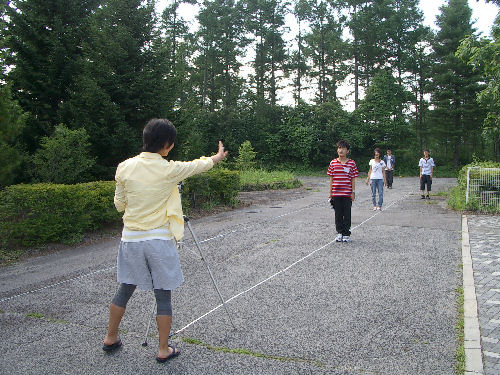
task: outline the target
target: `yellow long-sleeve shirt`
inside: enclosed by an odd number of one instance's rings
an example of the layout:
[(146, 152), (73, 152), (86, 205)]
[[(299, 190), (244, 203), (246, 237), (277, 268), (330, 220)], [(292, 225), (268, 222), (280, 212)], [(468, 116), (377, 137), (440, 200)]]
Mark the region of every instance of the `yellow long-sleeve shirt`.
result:
[(142, 153), (119, 164), (115, 175), (116, 185), (114, 200), (115, 206), (120, 213), (124, 211), (123, 220), (125, 228), (134, 231), (144, 231), (167, 226), (177, 240), (182, 238), (184, 229), (180, 196), (177, 190), (177, 183), (193, 175), (207, 171), (213, 167), (213, 160), (209, 157), (203, 157), (189, 162), (169, 161), (163, 159), (161, 155), (157, 153), (142, 152)]

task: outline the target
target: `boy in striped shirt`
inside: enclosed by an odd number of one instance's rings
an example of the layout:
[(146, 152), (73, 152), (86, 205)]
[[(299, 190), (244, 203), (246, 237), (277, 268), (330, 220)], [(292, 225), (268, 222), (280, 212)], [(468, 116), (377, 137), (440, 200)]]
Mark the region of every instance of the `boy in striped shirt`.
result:
[(351, 207), (355, 197), (355, 179), (359, 174), (355, 161), (347, 157), (350, 147), (349, 143), (344, 140), (337, 141), (337, 148), (338, 158), (331, 160), (327, 173), (330, 177), (329, 193), (330, 201), (335, 211), (335, 224), (337, 233), (336, 242), (350, 242), (351, 212)]

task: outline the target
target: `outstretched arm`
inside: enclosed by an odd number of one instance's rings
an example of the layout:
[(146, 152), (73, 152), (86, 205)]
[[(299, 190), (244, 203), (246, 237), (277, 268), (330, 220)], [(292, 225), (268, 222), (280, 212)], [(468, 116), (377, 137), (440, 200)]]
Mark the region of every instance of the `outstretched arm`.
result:
[(224, 150), (224, 146), (222, 143), (222, 141), (219, 141), (218, 146), (218, 150), (217, 154), (211, 157), (214, 165), (215, 165), (220, 161), (221, 161), (227, 157), (228, 152)]

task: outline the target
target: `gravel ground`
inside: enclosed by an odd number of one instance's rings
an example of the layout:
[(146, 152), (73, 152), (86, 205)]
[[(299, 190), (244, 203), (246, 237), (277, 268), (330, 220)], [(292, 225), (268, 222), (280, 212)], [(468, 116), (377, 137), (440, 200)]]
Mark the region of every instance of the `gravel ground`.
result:
[(153, 302), (152, 292), (136, 292), (130, 301), (121, 327), (124, 346), (112, 355), (105, 355), (101, 349), (110, 300), (116, 289), (115, 260), (119, 238), (113, 238), (28, 259), (0, 270), (0, 373), (15, 374), (349, 374), (417, 375), (454, 374), (456, 342), (455, 324), (458, 318), (456, 288), (461, 285), (460, 260), (460, 215), (447, 210), (444, 198), (435, 193), (446, 190), (455, 183), (454, 179), (434, 179), (432, 200), (420, 200), (417, 178), (395, 178), (394, 189), (385, 191), (384, 211), (372, 212), (370, 192), (362, 179), (357, 180), (357, 199), (353, 206), (352, 243), (334, 243), (333, 213), (327, 202), (328, 180), (324, 178), (303, 177), (304, 187), (290, 191), (247, 193), (248, 206), (191, 221), (219, 285), (237, 329), (232, 328), (187, 229), (181, 256), (185, 282), (173, 295), (175, 341), (182, 354), (170, 363), (159, 365), (154, 360), (157, 348), (156, 331), (153, 326), (148, 347), (141, 347)]

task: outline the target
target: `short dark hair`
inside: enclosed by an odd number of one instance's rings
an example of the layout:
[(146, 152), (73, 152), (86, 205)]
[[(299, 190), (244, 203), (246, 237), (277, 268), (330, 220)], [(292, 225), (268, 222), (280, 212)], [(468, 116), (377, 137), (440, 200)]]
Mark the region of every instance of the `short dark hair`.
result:
[(157, 152), (161, 150), (165, 145), (168, 141), (169, 146), (173, 144), (175, 140), (177, 132), (175, 127), (169, 120), (165, 119), (160, 119), (154, 118), (149, 120), (143, 130), (143, 151), (148, 152)]
[(374, 150), (374, 154), (376, 152), (378, 152), (379, 155), (381, 155), (381, 150), (379, 148), (375, 148)]
[(341, 147), (341, 148), (345, 147), (348, 151), (350, 149), (350, 145), (348, 141), (344, 140), (339, 140), (337, 143), (337, 147)]
[(392, 151), (391, 148), (388, 147), (386, 151)]
[(425, 151), (430, 152), (429, 149), (425, 148), (427, 149), (424, 149), (424, 153)]

